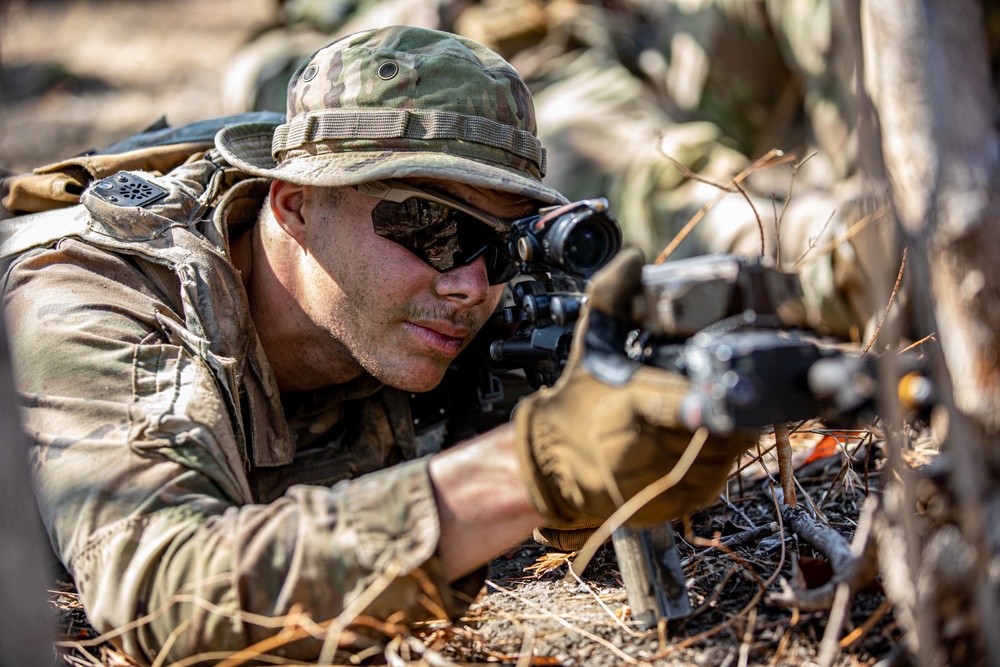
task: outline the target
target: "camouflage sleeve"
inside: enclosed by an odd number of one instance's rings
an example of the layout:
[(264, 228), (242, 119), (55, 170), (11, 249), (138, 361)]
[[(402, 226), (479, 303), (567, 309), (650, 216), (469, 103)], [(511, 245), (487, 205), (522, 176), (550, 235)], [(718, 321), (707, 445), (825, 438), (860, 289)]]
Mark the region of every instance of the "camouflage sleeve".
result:
[(115, 641), (142, 663), (150, 663), (169, 650), (168, 662), (198, 653), (236, 650), (272, 636), (286, 623), (290, 632), (278, 643), (285, 657), (315, 657), (323, 637), (318, 625), (288, 620), (300, 611), (317, 624), (337, 617), (348, 621), (361, 615), (404, 622), (460, 613), (435, 558), (440, 528), (425, 458), (330, 487), (296, 486), (270, 505), (252, 504), (238, 489), (246, 488), (245, 474), (231, 445), (233, 429), (213, 374), (205, 362), (171, 339), (159, 321), (174, 316), (154, 282), (130, 260), (64, 239), (59, 248), (25, 255), (5, 275), (5, 305), (40, 508), (55, 550), (76, 581), (90, 620), (100, 632), (121, 629)]

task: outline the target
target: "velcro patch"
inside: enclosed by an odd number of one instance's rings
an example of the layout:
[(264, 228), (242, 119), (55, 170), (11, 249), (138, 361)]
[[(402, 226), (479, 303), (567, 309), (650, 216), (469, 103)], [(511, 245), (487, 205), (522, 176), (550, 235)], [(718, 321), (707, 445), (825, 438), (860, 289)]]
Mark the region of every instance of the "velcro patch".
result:
[(123, 207), (141, 207), (160, 200), (168, 194), (167, 190), (132, 173), (123, 171), (95, 182), (90, 190), (93, 195), (110, 204)]

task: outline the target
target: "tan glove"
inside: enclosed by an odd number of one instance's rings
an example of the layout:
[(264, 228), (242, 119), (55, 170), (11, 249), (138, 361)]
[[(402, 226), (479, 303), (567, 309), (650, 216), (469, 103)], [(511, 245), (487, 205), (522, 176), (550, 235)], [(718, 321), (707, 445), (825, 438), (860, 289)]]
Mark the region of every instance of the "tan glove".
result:
[[(642, 256), (637, 250), (626, 250), (593, 278), (588, 289), (588, 316), (578, 326), (566, 368), (553, 388), (544, 388), (521, 402), (515, 412), (516, 435), (522, 474), (535, 508), (558, 529), (578, 529), (608, 517), (626, 500), (671, 471), (693, 437), (679, 423), (680, 403), (689, 390), (689, 382), (683, 376), (632, 362), (623, 354), (624, 335), (630, 327), (628, 311), (632, 296), (640, 287)], [(651, 525), (674, 519), (711, 502), (723, 487), (735, 458), (757, 440), (754, 435), (743, 434), (726, 437), (710, 436), (685, 476), (677, 484), (638, 511), (628, 523), (632, 525)]]
[(604, 520), (591, 520), (577, 523), (575, 528), (562, 530), (548, 527), (536, 527), (533, 532), (533, 539), (540, 545), (565, 552), (580, 551)]

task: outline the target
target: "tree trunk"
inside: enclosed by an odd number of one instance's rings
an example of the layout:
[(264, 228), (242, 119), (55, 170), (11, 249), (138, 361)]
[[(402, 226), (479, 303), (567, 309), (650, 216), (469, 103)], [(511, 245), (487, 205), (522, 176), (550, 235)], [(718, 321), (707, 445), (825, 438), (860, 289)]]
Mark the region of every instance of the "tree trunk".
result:
[[(1000, 419), (1000, 147), (994, 121), (996, 113), (982, 7), (974, 0), (861, 0), (860, 13), (863, 88), (874, 109), (875, 143), (867, 148), (882, 151), (866, 164), (884, 166), (884, 178), (909, 251), (908, 270), (918, 329), (936, 333), (942, 357), (932, 370), (950, 419), (940, 464), (920, 477), (888, 490), (881, 552), (886, 581), (901, 623), (907, 624), (921, 664), (951, 663), (1000, 664), (1000, 634), (995, 631), (1000, 596), (987, 571), (1000, 552), (1000, 501), (997, 497), (998, 428)], [(914, 515), (915, 500), (928, 510)]]

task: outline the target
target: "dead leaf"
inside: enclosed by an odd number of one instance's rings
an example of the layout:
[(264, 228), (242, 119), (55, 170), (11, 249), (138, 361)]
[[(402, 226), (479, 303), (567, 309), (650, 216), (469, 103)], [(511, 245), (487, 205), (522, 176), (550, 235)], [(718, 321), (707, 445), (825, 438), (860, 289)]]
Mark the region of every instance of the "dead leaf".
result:
[(544, 555), (537, 559), (535, 563), (525, 568), (525, 572), (531, 572), (537, 579), (559, 568), (565, 564), (576, 555), (576, 552), (565, 553), (553, 552)]

